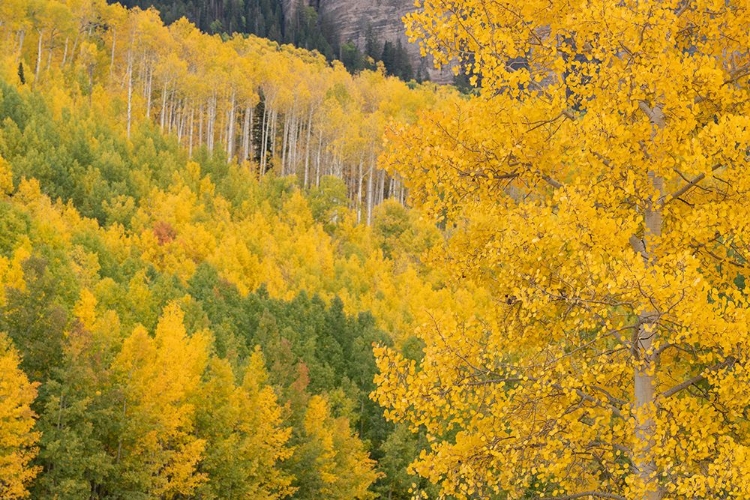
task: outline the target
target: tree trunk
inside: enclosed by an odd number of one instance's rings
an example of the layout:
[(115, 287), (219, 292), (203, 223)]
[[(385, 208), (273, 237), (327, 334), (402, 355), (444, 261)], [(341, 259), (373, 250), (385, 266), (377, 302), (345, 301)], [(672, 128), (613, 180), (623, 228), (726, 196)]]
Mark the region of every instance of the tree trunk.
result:
[(240, 164), (245, 161), (248, 161), (250, 154), (250, 130), (252, 119), (252, 106), (247, 105), (245, 109), (243, 118), (242, 141), (242, 156)]
[(40, 72), (42, 52), (43, 40), (43, 31), (38, 31), (39, 35), (37, 55), (35, 71), (35, 86), (39, 76)]
[(127, 138), (130, 139), (131, 130), (132, 110), (132, 55), (128, 55), (127, 78), (126, 76), (128, 88), (127, 86)]
[(322, 139), (322, 127), (318, 132), (318, 143), (316, 157), (316, 174), (315, 183), (316, 187), (319, 187), (321, 171), (321, 161)]
[(287, 151), (289, 139), (288, 138), (290, 134), (290, 117), (288, 113), (284, 117), (284, 121), (282, 139), (281, 164), (280, 176), (285, 176), (285, 169), (287, 157)]
[[(69, 37), (66, 37), (65, 43), (64, 46), (64, 52), (62, 60), (60, 67), (63, 70), (67, 60), (68, 51)], [(110, 75), (111, 77), (111, 72), (112, 70), (110, 68)]]
[(269, 114), (270, 112), (267, 105), (267, 100), (264, 104), (264, 110), (261, 129), (261, 150), (259, 153), (259, 163), (260, 175), (264, 174), (266, 169), (267, 155), (268, 142)]
[(162, 92), (162, 104), (160, 114), (160, 130), (163, 132), (166, 118), (167, 92), (167, 82), (165, 81)]
[(367, 203), (367, 225), (370, 226), (372, 222), (373, 204), (373, 195), (374, 197), (373, 186), (374, 184), (373, 179), (375, 167), (375, 156), (374, 152), (371, 152), (370, 163), (368, 174), (367, 195), (366, 199)]
[(19, 53), (18, 60), (20, 60), (22, 56), (22, 54), (25, 38), (25, 30), (21, 29), (20, 31), (19, 29)]
[(303, 187), (308, 187), (309, 183), (309, 171), (310, 149), (311, 132), (312, 124), (313, 112), (313, 108), (311, 105), (308, 115), (305, 150), (304, 176), (304, 180)]
[[(116, 38), (116, 31), (114, 27), (112, 30), (112, 47), (111, 51), (110, 70), (109, 75), (111, 80), (113, 72), (115, 56)], [(66, 37), (65, 51), (67, 55), (67, 44), (68, 42)], [(64, 67), (64, 60), (63, 65)]]
[[(655, 437), (653, 414), (655, 410), (655, 383), (656, 357), (653, 353), (652, 347), (657, 337), (656, 323), (659, 313), (656, 309), (640, 313), (636, 327), (636, 336), (632, 347), (635, 366), (634, 373), (634, 404), (636, 424), (635, 432), (636, 442), (636, 450), (634, 450), (634, 463), (636, 471), (643, 483), (650, 490), (644, 495), (643, 500), (658, 500), (662, 498), (662, 493), (658, 485), (657, 468), (651, 455)], [(655, 240), (661, 236), (662, 218), (660, 210), (649, 206), (645, 214), (645, 232), (641, 248), (637, 248), (648, 264), (653, 263), (653, 256), (649, 254), (655, 244)], [(653, 180), (654, 187), (663, 195), (663, 179), (656, 177)]]
[(204, 107), (203, 103), (201, 103), (198, 116), (199, 118), (198, 142), (198, 147), (202, 146), (203, 142), (203, 116), (204, 110), (203, 112)]
[(194, 110), (195, 112), (194, 106), (191, 106), (190, 109), (189, 128), (188, 132), (189, 136), (188, 142), (189, 158), (192, 158), (193, 146), (194, 124)]
[(214, 145), (215, 125), (216, 113), (217, 99), (215, 93), (209, 98), (207, 117), (207, 127), (206, 125), (207, 132), (206, 143), (209, 151), (213, 152)]
[(152, 99), (153, 77), (153, 69), (149, 64), (146, 69), (146, 118), (150, 120), (150, 110), (152, 106)]
[(363, 172), (363, 155), (360, 155), (360, 159), (358, 167), (357, 182), (357, 221), (358, 225), (361, 221), (362, 215), (362, 204)]
[(385, 198), (385, 181), (386, 175), (384, 171), (379, 171), (378, 173), (379, 181), (377, 199), (377, 205), (383, 202)]
[(230, 163), (234, 155), (234, 138), (235, 132), (234, 128), (235, 124), (235, 100), (236, 98), (235, 93), (233, 90), (230, 100), (229, 121), (227, 129), (227, 158)]
[[(663, 492), (658, 483), (658, 470), (651, 454), (655, 443), (655, 423), (654, 425), (656, 371), (658, 367), (658, 355), (653, 353), (652, 347), (658, 338), (657, 324), (660, 312), (654, 308), (640, 314), (636, 325), (632, 352), (634, 364), (634, 397), (636, 449), (633, 454), (635, 470), (647, 490), (644, 494), (643, 500), (660, 500), (663, 496)], [(648, 270), (655, 262), (654, 250), (661, 236), (663, 222), (660, 204), (664, 196), (664, 180), (653, 172), (649, 172), (653, 187), (659, 194), (658, 199), (649, 201), (644, 217), (645, 229), (642, 241), (633, 235), (630, 241), (634, 250), (642, 255)], [(639, 106), (649, 118), (654, 128), (652, 138), (665, 124), (665, 116), (659, 107), (650, 108), (642, 101)]]
[(271, 158), (275, 158), (276, 154), (277, 127), (278, 114), (278, 110), (272, 110), (271, 115), (271, 125), (269, 129), (270, 137), (270, 148)]

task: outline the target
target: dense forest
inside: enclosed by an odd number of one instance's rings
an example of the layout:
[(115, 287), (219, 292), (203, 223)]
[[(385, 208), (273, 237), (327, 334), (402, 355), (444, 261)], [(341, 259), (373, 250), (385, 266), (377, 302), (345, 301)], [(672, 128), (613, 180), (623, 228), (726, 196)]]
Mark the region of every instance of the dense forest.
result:
[(204, 32), (184, 18), (166, 25), (157, 12), (94, 0), (5, 0), (0, 9), (0, 498), (80, 499), (219, 498), (576, 500), (750, 499), (750, 291), (747, 287), (750, 208), (750, 6), (743, 0), (621, 0), (496, 2), (424, 0), (405, 20), (407, 31), (436, 62), (466, 69), (473, 92), (398, 80), (379, 67), (354, 74), (319, 53), (250, 35)]
[(331, 20), (319, 15), (316, 8), (301, 1), (289, 8), (289, 12), (285, 12), (281, 0), (224, 1), (208, 0), (124, 0), (119, 3), (129, 8), (138, 7), (144, 9), (152, 7), (159, 11), (162, 19), (168, 25), (184, 17), (205, 33), (232, 35), (236, 33), (251, 34), (283, 44), (291, 44), (299, 48), (319, 52), (329, 61), (340, 60), (349, 71), (355, 73), (365, 69), (375, 70), (380, 61), (388, 75), (395, 76), (407, 82), (415, 78), (420, 81), (427, 75), (416, 74), (400, 41), (381, 40), (370, 26), (366, 31), (366, 44), (363, 51), (349, 40), (342, 40)]
[(316, 54), (252, 37), (206, 35), (184, 20), (165, 27), (155, 10), (129, 10), (97, 1), (72, 4), (51, 0), (0, 5), (0, 35), (3, 51), (0, 90), (0, 348), (2, 363), (0, 431), (7, 446), (0, 453), (0, 496), (44, 498), (406, 498), (427, 485), (405, 469), (426, 445), (425, 436), (385, 421), (382, 409), (368, 397), (375, 387), (373, 344), (391, 345), (416, 359), (421, 345), (412, 332), (424, 304), (453, 302), (439, 274), (432, 273), (419, 256), (442, 241), (437, 228), (403, 206), (405, 190), (399, 176), (375, 168), (387, 124), (414, 119), (416, 110), (435, 101), (439, 89), (409, 86), (376, 70), (354, 76)]

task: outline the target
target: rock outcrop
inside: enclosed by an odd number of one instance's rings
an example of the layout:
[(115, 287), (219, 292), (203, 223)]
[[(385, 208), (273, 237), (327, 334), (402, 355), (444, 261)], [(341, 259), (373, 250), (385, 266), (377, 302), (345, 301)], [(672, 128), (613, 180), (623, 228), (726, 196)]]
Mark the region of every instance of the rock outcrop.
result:
[(423, 75), (429, 75), (430, 80), (439, 83), (448, 83), (452, 81), (453, 75), (450, 69), (436, 70), (430, 59), (421, 57), (418, 44), (409, 43), (405, 34), (405, 30), (402, 17), (415, 9), (413, 0), (313, 0), (312, 5), (317, 8), (319, 15), (337, 30), (342, 43), (350, 40), (355, 43), (360, 50), (364, 51), (366, 45), (368, 32), (374, 33), (381, 44), (388, 41), (395, 44), (400, 40), (409, 55), (411, 64), (415, 74), (419, 71)]

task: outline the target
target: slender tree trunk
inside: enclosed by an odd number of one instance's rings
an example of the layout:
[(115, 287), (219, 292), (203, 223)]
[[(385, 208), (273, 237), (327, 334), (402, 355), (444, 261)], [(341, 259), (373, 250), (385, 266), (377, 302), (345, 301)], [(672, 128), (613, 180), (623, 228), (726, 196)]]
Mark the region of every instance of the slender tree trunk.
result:
[(150, 120), (150, 110), (152, 106), (152, 100), (153, 78), (153, 68), (149, 64), (146, 69), (146, 79), (145, 77), (146, 85), (146, 118)]
[(374, 196), (373, 187), (374, 184), (373, 179), (375, 167), (375, 156), (374, 152), (371, 152), (370, 165), (368, 173), (367, 194), (367, 225), (370, 226), (372, 222), (373, 202), (373, 194)]
[(38, 30), (39, 35), (37, 55), (35, 71), (35, 85), (39, 77), (41, 64), (43, 37), (44, 31)]
[(192, 158), (193, 149), (194, 121), (194, 110), (195, 112), (194, 106), (190, 107), (189, 130), (189, 143), (188, 147), (189, 153), (189, 157)]
[(261, 128), (261, 149), (259, 158), (259, 162), (260, 174), (263, 175), (266, 169), (267, 152), (268, 134), (269, 116), (269, 112), (267, 104), (267, 100), (264, 103), (264, 109)]
[(249, 110), (250, 116), (249, 120), (248, 137), (248, 157), (251, 161), (254, 157), (254, 130), (253, 126), (254, 120), (254, 113), (255, 109), (254, 106), (249, 106)]
[(321, 165), (322, 138), (322, 128), (320, 128), (318, 132), (318, 143), (316, 157), (316, 171), (315, 184), (318, 188), (320, 183)]
[(363, 191), (362, 193), (363, 181), (363, 155), (360, 155), (357, 177), (357, 221), (358, 225), (361, 221), (362, 215), (362, 199)]
[[(77, 52), (78, 42), (79, 44), (79, 38), (80, 32), (76, 32), (76, 37), (75, 35), (73, 47), (71, 53), (71, 65), (75, 64), (75, 60)], [(132, 42), (131, 44), (131, 51), (132, 49)], [(121, 88), (123, 88), (122, 85)]]
[(285, 175), (285, 163), (287, 159), (288, 138), (290, 130), (290, 117), (288, 113), (284, 117), (284, 121), (282, 138), (281, 165), (280, 175), (283, 176)]
[(50, 42), (48, 47), (48, 51), (47, 62), (45, 66), (45, 72), (48, 73), (50, 69), (53, 55), (54, 42), (54, 32), (50, 39)]
[(304, 172), (304, 183), (303, 185), (305, 188), (309, 186), (309, 171), (310, 149), (311, 132), (312, 126), (313, 111), (313, 107), (311, 105), (308, 115), (307, 127), (306, 136), (305, 155)]
[[(640, 479), (647, 489), (642, 500), (662, 500), (663, 491), (658, 482), (659, 473), (652, 454), (656, 439), (654, 418), (656, 399), (656, 371), (658, 367), (658, 354), (653, 353), (653, 346), (657, 343), (659, 335), (658, 326), (659, 311), (655, 307), (640, 314), (635, 328), (632, 349), (634, 361), (634, 398), (636, 446), (634, 452), (634, 467)], [(660, 204), (665, 195), (664, 180), (654, 172), (649, 172), (652, 186), (658, 194), (658, 199), (649, 201), (644, 216), (645, 229), (642, 241), (634, 236), (630, 239), (632, 248), (643, 257), (647, 269), (653, 266), (656, 260), (655, 250), (658, 246), (662, 231), (663, 222)], [(649, 108), (644, 102), (639, 105), (652, 122), (654, 135), (665, 126), (665, 116), (659, 107)]]
[(184, 110), (184, 105), (181, 99), (176, 106), (177, 111), (176, 112), (176, 125), (178, 142), (181, 146), (182, 142), (182, 138), (184, 130), (185, 115)]
[(235, 123), (235, 103), (236, 95), (233, 89), (230, 100), (230, 105), (227, 132), (227, 159), (231, 162), (234, 155)]
[(130, 139), (131, 130), (132, 110), (132, 68), (133, 64), (132, 58), (132, 54), (128, 54), (127, 78), (126, 76), (128, 88), (127, 89), (127, 138)]
[(198, 147), (202, 146), (203, 142), (203, 123), (204, 105), (202, 102), (199, 109), (199, 121), (198, 142)]
[(278, 110), (272, 110), (271, 117), (271, 126), (269, 130), (270, 134), (270, 140), (271, 158), (275, 158), (276, 154), (277, 126), (278, 116)]
[[(116, 31), (114, 27), (112, 30), (112, 46), (111, 53), (110, 68), (109, 75), (111, 80), (113, 72), (115, 56), (116, 38)], [(65, 50), (67, 55), (67, 37), (66, 39)], [(64, 60), (63, 65), (64, 67)]]
[(25, 38), (25, 30), (21, 29), (20, 31), (19, 29), (19, 47), (18, 52), (19, 50), (18, 60), (20, 60), (22, 56), (22, 54)]
[(167, 105), (167, 88), (168, 82), (165, 80), (162, 93), (162, 103), (160, 115), (160, 129), (163, 133), (166, 119)]
[(208, 150), (213, 153), (214, 144), (215, 126), (217, 99), (215, 92), (210, 98), (208, 106), (207, 127), (207, 137), (206, 139)]
[[(642, 500), (660, 500), (663, 494), (658, 484), (657, 469), (652, 456), (652, 450), (655, 443), (655, 432), (653, 416), (655, 409), (655, 381), (657, 365), (657, 357), (653, 352), (653, 346), (658, 339), (657, 321), (660, 312), (656, 310), (649, 310), (640, 314), (635, 329), (635, 336), (632, 348), (635, 366), (634, 373), (634, 404), (636, 423), (635, 434), (637, 443), (634, 452), (634, 466), (641, 480), (649, 489)], [(662, 215), (659, 208), (655, 208), (652, 201), (645, 213), (645, 229), (643, 240), (631, 239), (632, 247), (642, 255), (648, 267), (654, 264), (654, 257), (652, 253), (662, 232)], [(664, 193), (663, 179), (652, 175), (653, 186), (663, 197)]]
[(384, 171), (379, 171), (378, 175), (379, 175), (378, 199), (377, 203), (380, 204), (385, 200), (385, 185), (386, 175)]
[(168, 134), (172, 132), (174, 125), (176, 107), (177, 105), (174, 98), (174, 92), (169, 88), (167, 96), (168, 101), (167, 108), (167, 119), (166, 121)]
[[(64, 47), (64, 52), (62, 60), (60, 67), (62, 69), (64, 69), (67, 59), (68, 51), (69, 37), (66, 37)], [(111, 75), (111, 69), (110, 71), (110, 77)]]
[(251, 140), (250, 135), (250, 131), (252, 120), (252, 106), (247, 105), (244, 112), (243, 121), (242, 138), (243, 136), (242, 145), (242, 157), (240, 163), (248, 160), (250, 156), (250, 144)]
[(299, 122), (295, 103), (295, 107), (293, 108), (289, 134), (290, 134), (288, 148), (289, 146), (289, 152), (287, 161), (288, 165), (289, 174), (296, 174), (297, 142)]

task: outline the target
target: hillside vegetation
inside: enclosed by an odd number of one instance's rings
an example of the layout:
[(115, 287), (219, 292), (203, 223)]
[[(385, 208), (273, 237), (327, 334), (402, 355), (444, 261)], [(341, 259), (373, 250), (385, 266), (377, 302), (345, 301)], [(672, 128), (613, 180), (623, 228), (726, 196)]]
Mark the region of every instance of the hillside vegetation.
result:
[(398, 177), (375, 168), (388, 122), (410, 120), (442, 90), (409, 86), (378, 71), (354, 76), (314, 54), (255, 38), (207, 36), (183, 20), (165, 28), (154, 11), (129, 10), (99, 2), (4, 2), (0, 8), (0, 297), (1, 410), (0, 495), (4, 498), (342, 498), (405, 497), (425, 483), (407, 473), (406, 466), (425, 445), (423, 436), (385, 422), (381, 408), (369, 399), (375, 371), (372, 343), (393, 346), (412, 358), (420, 356), (420, 342), (412, 334), (415, 325), (429, 320), (427, 305), (473, 303), (473, 294), (450, 294), (444, 279), (419, 258), (443, 241), (436, 227), (401, 205), (406, 193)]

